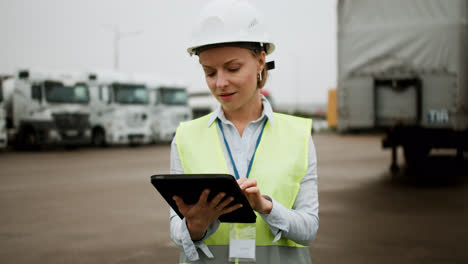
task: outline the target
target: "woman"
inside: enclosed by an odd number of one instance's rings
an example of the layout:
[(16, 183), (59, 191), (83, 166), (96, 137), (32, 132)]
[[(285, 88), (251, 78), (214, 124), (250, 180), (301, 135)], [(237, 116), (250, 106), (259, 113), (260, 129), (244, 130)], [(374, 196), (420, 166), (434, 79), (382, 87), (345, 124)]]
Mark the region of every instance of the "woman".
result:
[[(217, 217), (240, 208), (239, 203), (230, 207), (231, 198), (222, 193), (217, 194), (211, 201), (207, 200), (209, 190), (204, 191), (195, 205), (186, 205), (180, 197), (173, 197), (184, 219), (180, 219), (172, 209), (170, 218), (171, 238), (180, 248), (180, 263), (225, 263), (232, 261), (246, 260), (261, 263), (311, 263), (308, 244), (315, 238), (318, 227), (318, 204), (315, 148), (312, 141), (310, 120), (274, 113), (269, 103), (259, 92), (266, 82), (268, 69), (273, 64), (265, 62), (266, 55), (271, 54), (275, 47), (267, 38), (262, 20), (255, 9), (245, 0), (217, 0), (210, 3), (203, 11), (194, 33), (194, 42), (188, 49), (189, 54), (198, 55), (209, 89), (221, 105), (212, 114), (181, 124), (172, 143), (171, 154), (171, 173), (229, 173), (236, 176), (238, 183), (258, 216), (254, 227), (220, 223)], [(244, 230), (250, 231), (242, 233), (248, 237), (237, 237)]]

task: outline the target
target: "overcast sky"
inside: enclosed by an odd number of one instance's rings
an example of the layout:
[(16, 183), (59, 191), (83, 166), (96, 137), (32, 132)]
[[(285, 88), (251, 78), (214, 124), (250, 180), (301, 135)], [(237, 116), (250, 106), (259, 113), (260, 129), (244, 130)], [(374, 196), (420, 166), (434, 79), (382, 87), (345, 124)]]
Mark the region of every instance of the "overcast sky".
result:
[[(197, 57), (190, 57), (186, 52), (191, 30), (191, 25), (206, 1), (198, 0), (44, 0), (0, 0), (0, 73), (11, 73), (20, 68), (39, 68), (81, 71), (82, 70), (113, 69), (113, 34), (108, 25), (118, 25), (123, 32), (141, 31), (140, 34), (123, 38), (120, 42), (120, 69), (127, 72), (149, 73), (187, 83), (191, 91), (207, 90), (202, 70), (198, 63)], [(267, 20), (270, 32), (276, 45), (276, 51), (269, 57), (276, 61), (276, 69), (272, 71), (266, 89), (270, 90), (278, 103), (325, 103), (327, 99), (327, 90), (336, 86), (336, 0), (324, 0), (318, 1), (250, 0), (254, 5), (263, 12)]]

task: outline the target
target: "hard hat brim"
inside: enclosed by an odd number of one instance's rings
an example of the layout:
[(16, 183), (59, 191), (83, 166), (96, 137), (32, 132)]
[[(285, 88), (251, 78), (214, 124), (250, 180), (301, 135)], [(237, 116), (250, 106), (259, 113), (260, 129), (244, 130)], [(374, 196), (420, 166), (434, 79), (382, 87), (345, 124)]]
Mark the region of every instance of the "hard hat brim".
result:
[(194, 55), (198, 55), (200, 52), (200, 50), (205, 50), (211, 48), (225, 46), (234, 46), (244, 48), (248, 48), (241, 45), (237, 45), (240, 43), (257, 43), (261, 45), (259, 46), (264, 46), (265, 48), (264, 50), (266, 54), (267, 55), (271, 54), (275, 49), (275, 45), (273, 43), (269, 42), (247, 41), (230, 41), (228, 42), (223, 42), (207, 43), (199, 45), (196, 45), (188, 48), (187, 51), (191, 56)]

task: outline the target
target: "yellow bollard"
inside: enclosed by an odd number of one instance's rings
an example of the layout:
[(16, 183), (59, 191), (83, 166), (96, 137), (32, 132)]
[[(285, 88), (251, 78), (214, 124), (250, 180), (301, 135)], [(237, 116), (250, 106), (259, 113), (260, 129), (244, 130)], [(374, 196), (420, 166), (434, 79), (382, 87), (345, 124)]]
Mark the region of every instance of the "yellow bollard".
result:
[(328, 92), (328, 97), (327, 116), (327, 122), (329, 127), (332, 128), (336, 128), (337, 126), (337, 90), (335, 89), (330, 89)]

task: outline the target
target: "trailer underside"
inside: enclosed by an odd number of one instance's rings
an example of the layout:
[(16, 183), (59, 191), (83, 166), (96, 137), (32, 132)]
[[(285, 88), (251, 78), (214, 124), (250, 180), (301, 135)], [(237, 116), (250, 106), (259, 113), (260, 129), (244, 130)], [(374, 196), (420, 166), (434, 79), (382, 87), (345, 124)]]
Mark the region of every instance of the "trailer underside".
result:
[(406, 163), (409, 166), (422, 163), (428, 155), (432, 149), (455, 149), (457, 152), (457, 157), (463, 160), (463, 152), (468, 150), (468, 131), (456, 131), (448, 129), (430, 129), (419, 127), (401, 127), (397, 126), (387, 130), (386, 134), (382, 141), (382, 147), (387, 149), (392, 148), (392, 160), (390, 170), (395, 173), (398, 169), (397, 154), (397, 149), (399, 146), (403, 147), (404, 155)]

